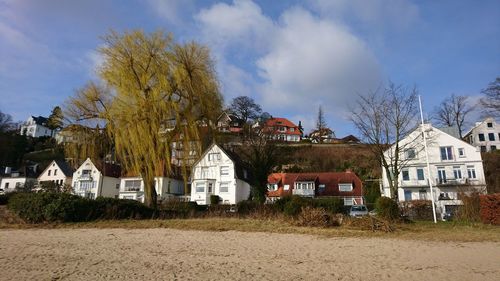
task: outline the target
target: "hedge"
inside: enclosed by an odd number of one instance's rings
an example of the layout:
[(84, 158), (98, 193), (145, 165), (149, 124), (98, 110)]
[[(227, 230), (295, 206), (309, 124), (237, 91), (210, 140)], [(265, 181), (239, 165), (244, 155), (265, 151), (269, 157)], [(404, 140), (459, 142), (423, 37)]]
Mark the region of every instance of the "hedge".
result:
[(376, 200), (375, 205), (375, 209), (377, 213), (378, 216), (384, 219), (391, 220), (396, 220), (400, 219), (400, 210), (398, 204), (393, 199), (386, 197), (381, 197)]
[(500, 193), (495, 193), (497, 194), (480, 195), (480, 213), (481, 221), (486, 224), (500, 225)]
[(137, 201), (124, 199), (105, 198), (99, 197), (95, 200), (84, 198), (78, 196), (65, 193), (19, 193), (14, 195), (10, 198), (7, 206), (21, 218), (26, 221), (31, 223), (54, 222), (79, 222), (106, 219), (143, 219), (152, 218), (154, 214), (154, 210)]

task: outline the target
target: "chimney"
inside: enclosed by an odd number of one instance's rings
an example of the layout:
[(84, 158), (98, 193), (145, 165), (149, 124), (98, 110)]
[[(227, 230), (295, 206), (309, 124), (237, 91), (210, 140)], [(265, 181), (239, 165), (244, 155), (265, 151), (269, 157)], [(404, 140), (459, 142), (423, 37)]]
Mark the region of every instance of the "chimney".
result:
[(352, 173), (352, 170), (350, 169), (346, 169), (346, 171), (344, 172), (348, 173)]

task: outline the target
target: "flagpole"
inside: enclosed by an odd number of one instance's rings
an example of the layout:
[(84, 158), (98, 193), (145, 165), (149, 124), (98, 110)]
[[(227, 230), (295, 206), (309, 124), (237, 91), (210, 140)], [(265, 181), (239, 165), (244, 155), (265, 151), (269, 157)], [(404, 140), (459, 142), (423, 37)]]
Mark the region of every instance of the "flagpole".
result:
[(437, 223), (435, 205), (433, 189), (431, 178), (430, 166), (429, 162), (429, 158), (427, 146), (427, 142), (424, 127), (424, 121), (422, 107), (421, 99), (420, 95), (418, 96), (419, 100), (419, 104), (421, 120), (421, 128), (424, 141), (424, 145), (426, 156), (427, 169), (428, 175), (427, 179), (429, 184), (431, 196), (433, 215), (434, 224), (435, 223)]

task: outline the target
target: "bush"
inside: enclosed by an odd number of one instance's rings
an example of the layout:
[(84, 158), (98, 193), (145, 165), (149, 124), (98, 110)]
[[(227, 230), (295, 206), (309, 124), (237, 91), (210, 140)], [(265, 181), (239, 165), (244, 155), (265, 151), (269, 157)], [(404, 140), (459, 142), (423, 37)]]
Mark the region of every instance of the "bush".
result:
[(301, 211), (297, 217), (295, 224), (300, 226), (321, 227), (338, 226), (340, 225), (339, 220), (335, 218), (324, 209), (322, 208), (313, 208), (308, 206), (303, 208), (302, 206)]
[(459, 206), (456, 218), (457, 220), (465, 222), (478, 222), (481, 220), (480, 211), (480, 200), (479, 193), (473, 192), (469, 194), (462, 194), (464, 193), (459, 194), (459, 198), (462, 202), (462, 205)]
[(6, 194), (2, 194), (1, 196), (0, 194), (0, 205), (7, 205), (8, 201), (8, 196)]
[(283, 213), (288, 216), (296, 216), (300, 213), (302, 208), (305, 207), (310, 206), (312, 205), (310, 201), (305, 198), (298, 196), (292, 196), (289, 201), (284, 204)]
[(343, 200), (339, 198), (318, 198), (313, 201), (315, 207), (324, 209), (328, 212), (333, 214), (342, 213), (344, 205), (343, 204)]
[(410, 219), (415, 220), (432, 220), (433, 218), (432, 207), (432, 202), (429, 200), (411, 200), (413, 201), (408, 201), (402, 202), (402, 213)]
[(375, 205), (375, 209), (377, 213), (378, 216), (384, 219), (392, 221), (400, 219), (400, 211), (398, 205), (395, 201), (390, 198), (386, 197), (381, 197), (376, 200)]
[(8, 208), (15, 212), (21, 218), (31, 223), (52, 222), (76, 222), (89, 221), (101, 219), (140, 219), (151, 218), (154, 214), (153, 209), (149, 208), (138, 201), (130, 200), (99, 197), (95, 200), (84, 198), (78, 196), (65, 193), (19, 193), (11, 197), (8, 203)]
[(163, 219), (172, 218), (186, 218), (195, 217), (197, 212), (201, 211), (205, 211), (208, 207), (205, 205), (199, 205), (195, 202), (185, 202), (174, 200), (169, 200), (163, 202), (160, 206), (159, 218)]
[(213, 205), (218, 205), (220, 200), (220, 197), (217, 195), (210, 195), (210, 204)]
[(500, 225), (500, 193), (495, 193), (497, 194), (483, 195), (480, 196), (480, 213), (481, 221), (486, 224)]
[(237, 211), (238, 213), (243, 215), (247, 215), (254, 211), (258, 208), (259, 204), (257, 202), (249, 200), (244, 200), (246, 201), (241, 201), (238, 203), (237, 204)]

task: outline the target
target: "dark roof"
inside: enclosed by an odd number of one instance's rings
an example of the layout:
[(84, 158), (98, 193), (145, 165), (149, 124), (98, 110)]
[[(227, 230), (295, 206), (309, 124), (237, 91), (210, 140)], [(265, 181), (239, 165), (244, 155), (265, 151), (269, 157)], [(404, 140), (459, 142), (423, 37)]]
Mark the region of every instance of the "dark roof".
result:
[(33, 121), (34, 120), (37, 125), (41, 125), (46, 126), (48, 121), (48, 118), (40, 116), (37, 117), (33, 116), (32, 117)]
[[(217, 146), (234, 162), (236, 175), (238, 179), (243, 180), (250, 183), (251, 177), (252, 179), (251, 175), (250, 170), (247, 164), (242, 159), (239, 154), (234, 151), (234, 150), (223, 147), (219, 145)], [(244, 170), (246, 170), (246, 178), (245, 175)]]
[(61, 170), (66, 177), (72, 177), (74, 171), (73, 169), (66, 161), (62, 160), (54, 160)]

